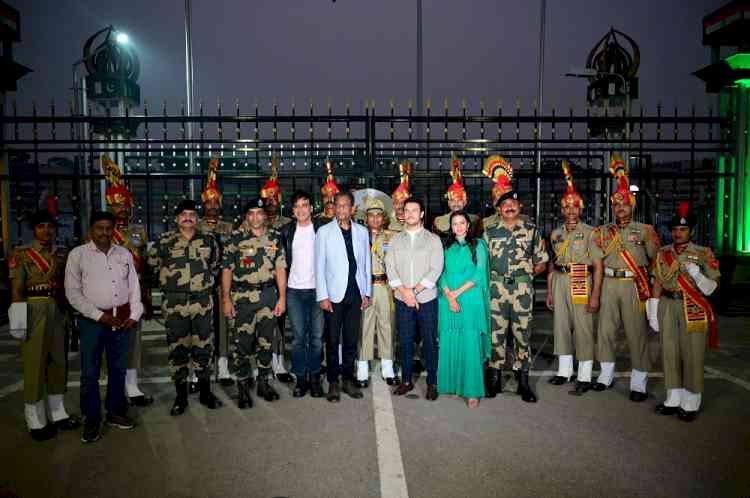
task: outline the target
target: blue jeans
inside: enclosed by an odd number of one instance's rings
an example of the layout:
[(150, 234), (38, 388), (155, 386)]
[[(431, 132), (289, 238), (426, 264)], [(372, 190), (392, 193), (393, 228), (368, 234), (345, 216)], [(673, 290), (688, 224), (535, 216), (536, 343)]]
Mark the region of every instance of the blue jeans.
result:
[(101, 400), (99, 388), (99, 380), (102, 354), (105, 350), (107, 357), (108, 379), (105, 407), (109, 414), (124, 414), (127, 410), (127, 403), (125, 395), (125, 378), (128, 360), (129, 335), (136, 331), (112, 331), (111, 328), (87, 318), (83, 318), (79, 321), (81, 370), (80, 403), (82, 414), (90, 421), (101, 421)]
[(437, 328), (438, 300), (434, 299), (426, 303), (420, 303), (419, 309), (409, 307), (399, 300), (395, 300), (396, 324), (399, 339), (402, 368), (402, 381), (408, 383), (412, 382), (412, 366), (414, 353), (416, 332), (418, 327), (422, 338), (423, 358), (427, 372), (427, 384), (437, 384), (437, 361), (438, 357)]
[(316, 289), (299, 289), (287, 288), (286, 296), (287, 304), (287, 311), (293, 331), (292, 360), (292, 371), (298, 379), (304, 379), (306, 374), (319, 375), (321, 367), (323, 324), (323, 313), (316, 299)]

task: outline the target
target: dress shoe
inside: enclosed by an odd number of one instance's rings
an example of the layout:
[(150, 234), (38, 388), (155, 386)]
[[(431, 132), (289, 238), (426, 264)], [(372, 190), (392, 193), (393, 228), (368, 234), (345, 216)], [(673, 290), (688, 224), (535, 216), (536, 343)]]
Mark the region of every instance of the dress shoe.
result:
[(281, 382), (284, 383), (291, 383), (295, 381), (294, 377), (290, 374), (286, 372), (282, 372), (284, 373), (279, 373), (275, 375), (276, 379)]
[(270, 385), (269, 381), (268, 376), (266, 376), (258, 379), (256, 392), (258, 396), (263, 398), (265, 401), (270, 402), (280, 399), (278, 392)]
[(355, 399), (359, 399), (363, 398), (363, 394), (359, 388), (354, 381), (348, 379), (344, 379), (341, 390), (352, 398)]
[(75, 416), (68, 416), (67, 418), (56, 421), (54, 423), (55, 428), (59, 430), (64, 431), (75, 430), (81, 426), (81, 422), (79, 418)]
[(485, 394), (487, 398), (495, 398), (498, 393), (502, 392), (502, 373), (499, 369), (493, 368), (488, 368), (485, 372)]
[(315, 375), (311, 375), (310, 388), (310, 396), (314, 398), (318, 398), (323, 397), (324, 393), (321, 382), (320, 373)]
[(293, 391), (293, 397), (298, 398), (304, 397), (307, 393), (310, 386), (308, 382), (302, 377), (298, 377), (297, 382)]
[(253, 402), (252, 398), (250, 394), (250, 390), (249, 379), (245, 379), (238, 382), (238, 408), (242, 409), (249, 408), (253, 408)]
[(520, 374), (517, 374), (518, 380), (517, 394), (520, 395), (523, 401), (529, 403), (536, 403), (538, 399), (530, 387), (529, 382), (529, 371), (521, 371)]
[(151, 405), (154, 401), (153, 397), (145, 395), (129, 397), (129, 402), (132, 406), (136, 406), (143, 407)]
[(40, 429), (30, 429), (29, 432), (32, 438), (33, 439), (38, 442), (45, 441), (51, 439), (55, 437), (57, 432), (56, 428), (54, 424), (49, 424), (44, 427)]
[(229, 387), (235, 384), (235, 381), (230, 377), (219, 378), (219, 384), (224, 387)]
[(190, 394), (195, 394), (199, 392), (199, 383), (197, 382), (189, 382), (189, 388), (188, 390)]
[(396, 376), (397, 377), (389, 377), (385, 378), (387, 385), (391, 386), (400, 384), (400, 378)]
[(339, 386), (337, 382), (330, 382), (329, 385), (329, 389), (326, 398), (329, 402), (336, 403), (340, 402), (340, 395)]
[(576, 381), (574, 390), (570, 390), (568, 394), (576, 396), (581, 396), (587, 392), (591, 389), (591, 383), (589, 382)]
[(185, 411), (188, 405), (188, 384), (186, 381), (176, 382), (175, 387), (177, 395), (170, 411), (170, 416), (178, 416), (184, 414)]
[(365, 380), (359, 381), (361, 380), (356, 380), (354, 383), (356, 387), (360, 388), (361, 389), (367, 388), (369, 385), (369, 380)]
[(549, 383), (553, 385), (559, 386), (569, 382), (569, 379), (565, 377), (556, 375), (549, 380)]
[(436, 384), (429, 384), (427, 388), (426, 395), (426, 399), (430, 401), (435, 401), (438, 399), (439, 395), (438, 393)]
[(655, 409), (655, 413), (660, 415), (669, 416), (673, 415), (678, 414), (679, 407), (675, 406), (667, 406), (663, 404), (658, 404)]
[(81, 441), (84, 443), (92, 443), (96, 441), (100, 438), (101, 434), (101, 425), (99, 421), (91, 421), (87, 420), (84, 425), (84, 428), (82, 432)]
[(677, 417), (681, 420), (685, 422), (693, 422), (697, 417), (698, 412), (696, 411), (688, 411), (681, 408), (679, 408), (677, 413)]
[(398, 395), (396, 396), (404, 395), (413, 390), (415, 388), (414, 387), (413, 383), (402, 383), (393, 391), (393, 395)]
[(222, 406), (224, 404), (211, 392), (210, 385), (210, 379), (199, 379), (199, 387), (200, 393), (199, 398), (199, 402), (205, 406), (210, 409), (216, 409)]
[(113, 414), (109, 413), (105, 419), (105, 423), (107, 426), (117, 428), (123, 430), (132, 430), (136, 425), (134, 420), (130, 417), (124, 414)]
[(645, 401), (648, 397), (648, 395), (649, 394), (636, 391), (632, 391), (631, 390), (629, 399), (634, 402), (641, 402)]
[(612, 389), (615, 384), (615, 380), (613, 379), (612, 383), (608, 386), (600, 382), (593, 383), (591, 387), (592, 390), (597, 392), (601, 392), (606, 390), (607, 389)]

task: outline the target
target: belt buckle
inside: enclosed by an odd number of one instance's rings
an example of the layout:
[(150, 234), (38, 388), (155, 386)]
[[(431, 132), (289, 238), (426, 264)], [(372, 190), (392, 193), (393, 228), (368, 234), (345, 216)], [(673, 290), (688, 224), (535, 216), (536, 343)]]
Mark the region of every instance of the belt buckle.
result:
[(511, 285), (515, 284), (515, 280), (517, 280), (513, 277), (505, 277), (505, 283)]

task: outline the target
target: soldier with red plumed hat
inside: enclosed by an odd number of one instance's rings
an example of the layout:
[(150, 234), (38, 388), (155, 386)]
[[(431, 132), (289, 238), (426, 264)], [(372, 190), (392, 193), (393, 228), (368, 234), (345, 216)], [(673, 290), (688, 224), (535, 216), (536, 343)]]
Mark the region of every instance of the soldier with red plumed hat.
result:
[[(435, 218), (433, 225), (433, 232), (437, 234), (445, 244), (451, 230), (450, 225), (450, 217), (451, 213), (464, 209), (468, 201), (467, 197), (467, 193), (463, 184), (463, 178), (460, 170), (461, 165), (460, 161), (457, 157), (453, 157), (451, 164), (451, 169), (450, 174), (452, 179), (452, 183), (448, 188), (445, 196), (447, 200), (449, 212), (441, 216)], [(482, 232), (482, 225), (479, 216), (471, 214), (469, 216), (471, 226), (468, 228), (474, 233), (475, 237), (480, 237)]]

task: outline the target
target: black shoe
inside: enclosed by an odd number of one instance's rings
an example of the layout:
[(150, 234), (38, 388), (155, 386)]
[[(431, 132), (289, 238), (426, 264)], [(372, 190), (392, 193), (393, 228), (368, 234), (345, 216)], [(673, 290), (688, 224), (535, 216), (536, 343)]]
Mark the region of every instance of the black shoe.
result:
[(568, 394), (576, 396), (581, 396), (590, 390), (592, 386), (590, 382), (586, 382), (576, 381), (574, 390), (569, 390)]
[(658, 404), (655, 409), (655, 413), (660, 415), (669, 416), (673, 415), (678, 414), (680, 408), (675, 406), (676, 407), (667, 406), (663, 404)]
[(57, 430), (65, 431), (74, 430), (81, 426), (81, 422), (79, 418), (75, 416), (68, 416), (67, 418), (59, 420), (54, 422), (54, 425)]
[(114, 427), (123, 430), (132, 430), (136, 424), (132, 418), (124, 414), (119, 415), (115, 414), (107, 414), (105, 420), (105, 424), (110, 427)]
[(291, 383), (295, 381), (294, 377), (290, 374), (286, 372), (281, 373), (275, 375), (275, 376), (277, 380), (283, 383)]
[(517, 394), (520, 395), (523, 401), (529, 403), (537, 403), (537, 398), (532, 390), (529, 385), (529, 371), (522, 371), (518, 376), (518, 381)]
[(556, 375), (549, 380), (549, 383), (553, 385), (559, 386), (569, 382), (569, 379), (565, 377)]
[(399, 377), (387, 377), (388, 378), (384, 378), (388, 386), (398, 385), (400, 382), (398, 378)]
[(249, 379), (238, 381), (237, 385), (238, 387), (238, 406), (240, 409), (251, 408), (253, 407), (253, 402), (252, 398), (250, 394), (250, 390)]
[(151, 405), (154, 401), (153, 397), (145, 395), (138, 395), (140, 396), (129, 397), (129, 402), (132, 406), (136, 406), (143, 407)]
[(329, 389), (328, 393), (326, 397), (327, 401), (334, 403), (338, 403), (340, 400), (340, 395), (339, 386), (337, 382), (330, 382), (329, 385)]
[(486, 394), (484, 395), (488, 398), (495, 398), (497, 394), (502, 393), (502, 373), (499, 369), (493, 368), (488, 368), (485, 372), (485, 388)]
[(324, 393), (321, 382), (320, 374), (311, 376), (310, 389), (310, 393), (311, 397), (316, 398), (320, 398), (324, 396)]
[(355, 383), (355, 382), (349, 379), (344, 379), (341, 390), (352, 398), (359, 399), (363, 398), (363, 394), (359, 388)]
[(427, 388), (426, 395), (426, 399), (430, 401), (435, 401), (437, 400), (439, 395), (437, 390), (437, 386), (434, 384), (429, 384)]
[(279, 395), (273, 387), (269, 383), (268, 376), (257, 379), (257, 388), (256, 392), (258, 396), (263, 398), (268, 402), (272, 402), (276, 400), (280, 399)]
[(92, 443), (98, 440), (101, 436), (101, 425), (99, 421), (90, 421), (86, 420), (82, 433), (81, 440), (84, 443)]
[(369, 380), (365, 380), (359, 381), (361, 380), (356, 380), (354, 383), (355, 386), (361, 389), (367, 388), (369, 385)]
[(189, 387), (188, 391), (190, 394), (194, 394), (198, 393), (200, 389), (199, 387), (199, 383), (197, 382), (189, 382)]
[(229, 387), (235, 384), (235, 380), (230, 377), (219, 378), (219, 384), (224, 387)]
[(199, 389), (200, 393), (199, 398), (199, 402), (205, 406), (210, 409), (216, 409), (222, 406), (223, 404), (211, 391), (209, 379), (199, 379)]
[(177, 395), (170, 411), (170, 416), (178, 416), (184, 414), (185, 411), (188, 405), (188, 383), (185, 381), (178, 381), (175, 385)]
[(648, 394), (635, 391), (631, 391), (629, 399), (634, 402), (641, 402), (645, 401), (648, 397)]
[(613, 379), (609, 386), (606, 385), (600, 382), (593, 383), (591, 387), (592, 391), (600, 392), (613, 388), (615, 384), (615, 380)]
[(298, 377), (297, 382), (293, 391), (293, 397), (300, 398), (304, 397), (307, 393), (310, 386), (308, 382), (302, 377)]
[(33, 439), (38, 442), (45, 441), (51, 439), (55, 437), (57, 432), (56, 428), (54, 424), (49, 424), (44, 427), (40, 429), (30, 429), (29, 432), (32, 438)]
[(697, 417), (698, 411), (688, 411), (678, 407), (677, 416), (681, 420), (685, 422), (693, 422)]

